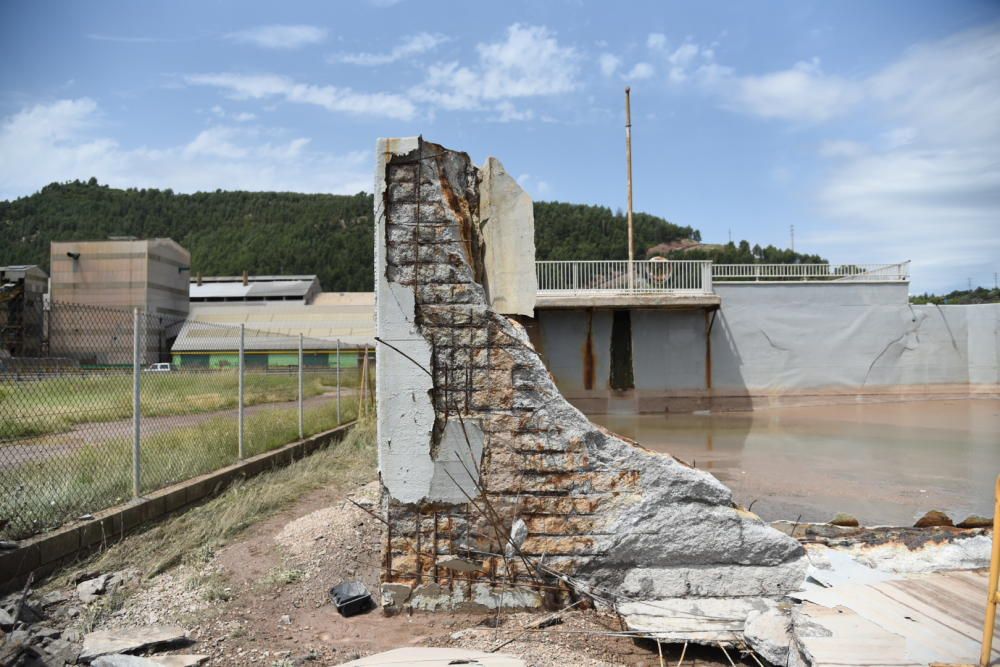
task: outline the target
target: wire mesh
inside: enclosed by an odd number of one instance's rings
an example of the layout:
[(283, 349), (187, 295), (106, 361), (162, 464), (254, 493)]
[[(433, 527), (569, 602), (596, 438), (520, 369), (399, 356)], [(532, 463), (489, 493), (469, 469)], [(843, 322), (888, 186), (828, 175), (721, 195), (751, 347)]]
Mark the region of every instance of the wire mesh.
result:
[[(131, 499), (135, 490), (144, 493), (238, 462), (240, 450), (240, 341), (243, 337), (243, 457), (251, 457), (299, 439), (300, 337), (291, 333), (242, 328), (238, 325), (175, 320), (133, 312), (73, 304), (52, 303), (42, 315), (41, 343), (32, 347), (35, 356), (0, 351), (0, 537), (20, 539)], [(304, 437), (327, 430), (356, 417), (362, 352), (334, 341), (301, 337), (301, 424)], [(133, 406), (136, 376), (140, 387), (138, 437)], [(368, 379), (373, 382), (374, 353), (369, 353)]]

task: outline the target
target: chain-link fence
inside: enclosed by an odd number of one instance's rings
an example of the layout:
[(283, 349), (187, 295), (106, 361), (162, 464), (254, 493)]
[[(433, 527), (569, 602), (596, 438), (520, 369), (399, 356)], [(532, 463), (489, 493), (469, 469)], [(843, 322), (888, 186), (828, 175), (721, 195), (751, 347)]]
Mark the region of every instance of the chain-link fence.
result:
[(0, 537), (17, 540), (174, 483), (223, 467), (354, 419), (363, 376), (371, 384), (374, 356), (335, 341), (228, 325), (166, 319), (137, 312), (53, 303), (44, 312), (42, 354), (31, 357), (0, 352)]

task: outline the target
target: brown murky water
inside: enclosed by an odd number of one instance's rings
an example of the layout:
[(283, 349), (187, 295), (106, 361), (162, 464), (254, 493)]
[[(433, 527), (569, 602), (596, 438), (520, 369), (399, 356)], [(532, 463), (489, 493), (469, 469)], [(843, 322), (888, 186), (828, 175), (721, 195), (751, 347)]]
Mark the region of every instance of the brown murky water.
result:
[(946, 511), (956, 522), (973, 513), (992, 517), (994, 481), (1000, 470), (1000, 400), (985, 399), (773, 408), (753, 412), (700, 415), (589, 415), (592, 420), (653, 450), (667, 452), (713, 474), (733, 490), (736, 501), (768, 520), (827, 521), (840, 511), (855, 515), (864, 525), (909, 525), (931, 508)]

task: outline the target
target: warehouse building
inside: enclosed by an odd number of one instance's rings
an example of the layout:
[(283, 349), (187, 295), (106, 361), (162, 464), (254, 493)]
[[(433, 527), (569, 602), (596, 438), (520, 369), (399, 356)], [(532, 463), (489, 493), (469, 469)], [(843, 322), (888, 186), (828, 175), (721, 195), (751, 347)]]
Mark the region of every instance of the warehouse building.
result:
[(304, 276), (257, 276), (196, 278), (192, 281), (190, 312), (172, 347), (172, 361), (179, 368), (218, 368), (238, 365), (239, 325), (244, 325), (246, 363), (248, 367), (277, 368), (297, 365), (298, 339), (302, 334), (305, 365), (315, 367), (354, 367), (365, 347), (374, 349), (374, 293), (322, 292), (317, 276)]

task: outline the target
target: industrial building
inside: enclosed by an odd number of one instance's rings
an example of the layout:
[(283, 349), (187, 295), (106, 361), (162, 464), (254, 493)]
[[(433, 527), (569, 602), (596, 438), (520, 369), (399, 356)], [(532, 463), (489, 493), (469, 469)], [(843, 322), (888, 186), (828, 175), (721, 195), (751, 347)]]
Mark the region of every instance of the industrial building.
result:
[(192, 280), (190, 313), (172, 346), (172, 361), (179, 368), (235, 366), (238, 362), (239, 324), (245, 325), (245, 358), (248, 366), (274, 368), (297, 365), (298, 336), (303, 336), (304, 364), (314, 367), (352, 367), (357, 364), (358, 352), (374, 345), (374, 293), (323, 293), (316, 275), (276, 276), (246, 276), (240, 277), (200, 277)]
[(177, 319), (184, 319), (188, 314), (189, 295), (188, 291), (191, 257), (188, 251), (172, 239), (160, 238), (144, 240), (114, 238), (106, 241), (72, 241), (52, 242), (50, 246), (51, 298), (53, 302), (82, 304), (122, 309), (139, 308), (147, 313)]
[(44, 331), (43, 304), (47, 290), (48, 276), (42, 269), (35, 265), (13, 265), (0, 268), (0, 351), (12, 356), (39, 356), (44, 350)]

